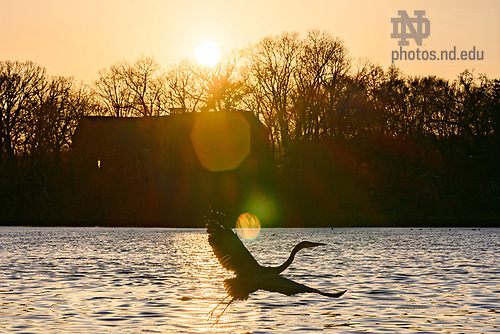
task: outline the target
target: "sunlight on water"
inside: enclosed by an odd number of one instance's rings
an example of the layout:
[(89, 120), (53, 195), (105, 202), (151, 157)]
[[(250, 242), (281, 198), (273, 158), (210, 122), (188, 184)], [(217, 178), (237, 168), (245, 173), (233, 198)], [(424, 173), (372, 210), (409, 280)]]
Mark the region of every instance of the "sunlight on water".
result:
[(313, 294), (306, 294), (289, 297), (275, 293), (259, 292), (252, 294), (248, 300), (232, 303), (215, 328), (207, 319), (207, 314), (226, 294), (221, 282), (232, 275), (222, 269), (208, 245), (206, 232), (201, 229), (123, 229), (100, 228), (0, 228), (0, 332), (21, 333), (273, 333), (321, 331), (332, 333), (392, 332), (397, 333), (491, 333), (500, 332), (499, 322), (500, 264), (497, 255), (500, 251), (500, 229), (263, 229), (255, 239), (244, 242), (260, 263), (268, 265), (279, 265), (285, 260), (293, 246), (301, 240), (324, 242), (327, 246), (300, 251), (284, 275), (298, 282), (327, 291), (338, 288), (349, 290), (342, 298), (335, 299)]
[(251, 240), (256, 238), (259, 234), (261, 229), (261, 225), (259, 220), (256, 216), (249, 213), (243, 213), (237, 218), (236, 225), (236, 230), (238, 235), (242, 238), (247, 240)]

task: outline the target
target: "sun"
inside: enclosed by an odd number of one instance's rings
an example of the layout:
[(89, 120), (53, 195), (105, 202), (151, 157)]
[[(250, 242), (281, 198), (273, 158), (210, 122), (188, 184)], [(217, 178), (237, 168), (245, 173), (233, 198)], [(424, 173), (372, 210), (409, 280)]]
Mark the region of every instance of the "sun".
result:
[(201, 64), (208, 67), (212, 67), (216, 65), (219, 61), (221, 57), (221, 52), (219, 48), (215, 43), (208, 41), (202, 43), (197, 47), (195, 56), (197, 61)]

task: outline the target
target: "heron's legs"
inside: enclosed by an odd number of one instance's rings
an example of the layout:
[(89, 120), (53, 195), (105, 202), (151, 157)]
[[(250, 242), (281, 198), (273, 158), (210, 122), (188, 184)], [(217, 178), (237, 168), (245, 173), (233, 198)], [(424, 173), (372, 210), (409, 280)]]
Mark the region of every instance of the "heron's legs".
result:
[(212, 318), (215, 311), (229, 296), (228, 294), (227, 296), (222, 299), (209, 313), (207, 313), (208, 320), (210, 320)]
[(218, 319), (220, 318), (229, 306), (235, 299), (236, 298), (232, 298), (221, 313), (217, 318)]
[[(227, 304), (221, 313), (215, 317), (215, 320), (212, 326), (215, 326), (219, 321), (222, 316), (229, 306), (235, 299), (236, 298), (232, 298)], [(224, 299), (220, 302), (207, 314), (208, 318), (208, 320), (212, 319), (212, 318), (217, 307), (223, 303), (229, 296), (228, 294)]]

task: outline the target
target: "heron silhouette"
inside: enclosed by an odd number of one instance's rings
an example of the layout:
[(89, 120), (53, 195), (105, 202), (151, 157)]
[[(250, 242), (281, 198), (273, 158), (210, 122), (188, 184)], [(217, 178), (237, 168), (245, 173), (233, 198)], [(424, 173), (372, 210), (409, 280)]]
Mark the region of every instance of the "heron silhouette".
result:
[(326, 245), (323, 243), (304, 241), (296, 245), (292, 250), (288, 258), (282, 265), (275, 267), (266, 267), (259, 264), (243, 244), (236, 234), (228, 227), (221, 222), (224, 216), (216, 212), (211, 212), (206, 218), (206, 226), (208, 234), (208, 241), (221, 265), (226, 269), (233, 272), (236, 276), (224, 280), (224, 287), (227, 292), (227, 296), (212, 309), (208, 314), (209, 321), (214, 316), (215, 311), (227, 298), (232, 297), (221, 313), (215, 317), (214, 325), (217, 324), (220, 318), (232, 302), (236, 300), (247, 300), (250, 294), (260, 289), (272, 292), (276, 292), (290, 296), (300, 293), (317, 293), (325, 296), (337, 298), (343, 295), (347, 290), (331, 293), (318, 290), (293, 281), (280, 275), (285, 269), (289, 267), (298, 251), (302, 249)]

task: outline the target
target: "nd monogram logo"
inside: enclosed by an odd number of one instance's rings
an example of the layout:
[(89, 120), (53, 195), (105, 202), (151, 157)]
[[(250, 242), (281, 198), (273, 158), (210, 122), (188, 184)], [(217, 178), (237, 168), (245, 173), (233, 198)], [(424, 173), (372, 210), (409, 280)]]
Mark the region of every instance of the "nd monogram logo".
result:
[[(415, 10), (414, 13), (415, 17), (410, 18), (405, 10), (399, 10), (397, 14), (401, 17), (391, 18), (393, 26), (393, 31), (390, 38), (401, 38), (398, 42), (398, 46), (408, 46), (409, 44), (408, 38), (413, 38), (417, 44), (417, 45), (422, 46), (422, 40), (430, 35), (430, 23), (429, 19), (422, 17), (426, 14), (424, 10)], [(408, 33), (407, 28), (409, 31)]]

